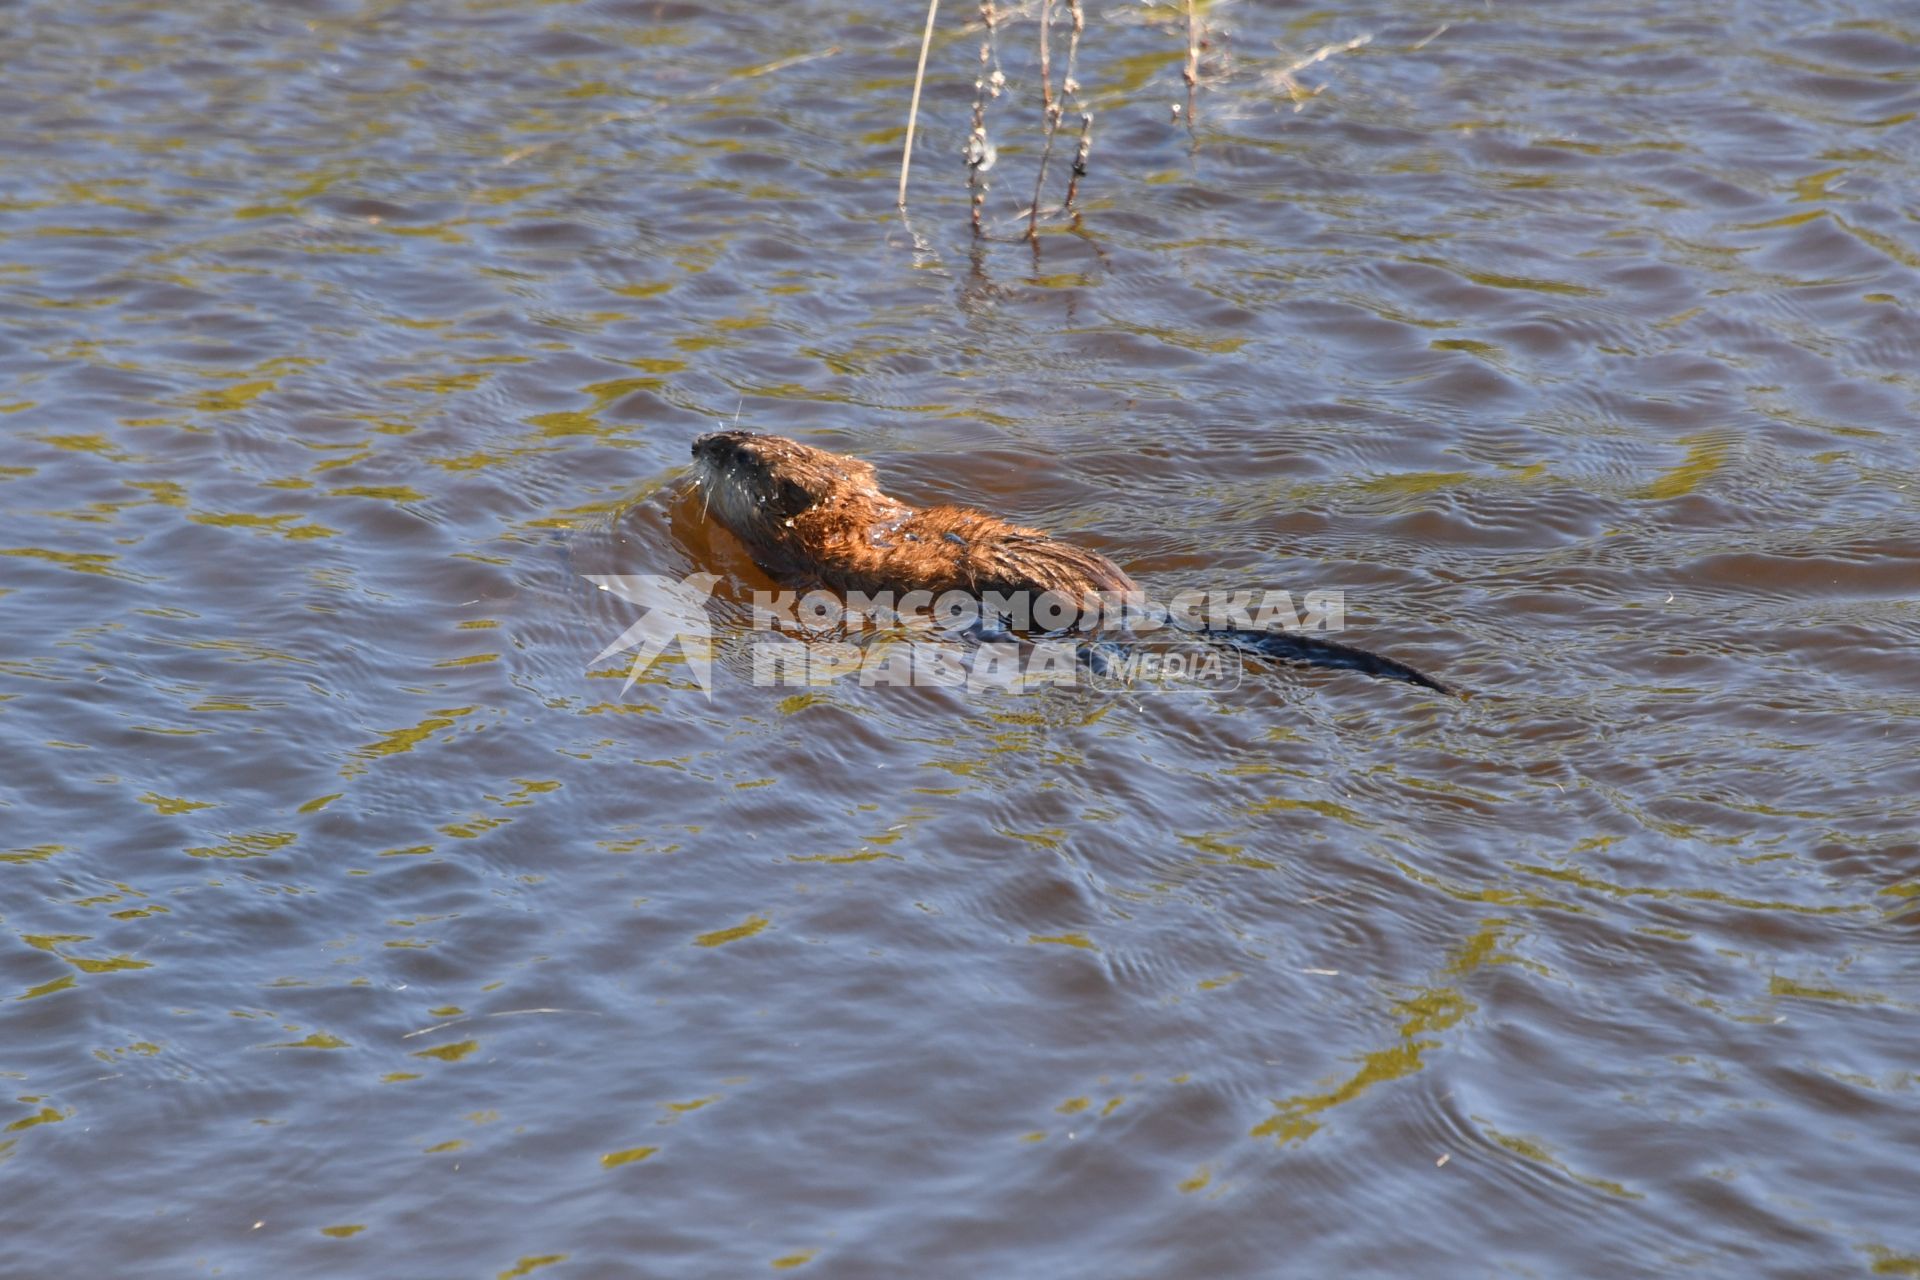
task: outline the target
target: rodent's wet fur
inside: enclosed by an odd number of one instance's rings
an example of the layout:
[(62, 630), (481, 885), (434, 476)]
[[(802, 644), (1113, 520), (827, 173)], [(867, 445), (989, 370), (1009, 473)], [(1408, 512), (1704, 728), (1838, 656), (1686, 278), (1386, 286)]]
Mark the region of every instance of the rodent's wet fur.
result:
[[(972, 508), (948, 504), (918, 509), (884, 493), (871, 464), (782, 437), (725, 429), (694, 440), (695, 481), (704, 494), (709, 514), (741, 541), (755, 562), (773, 576), (821, 584), (843, 592), (964, 592), (970, 595), (1054, 594), (1079, 604), (1098, 597), (1141, 596), (1141, 590), (1123, 570), (1099, 553)], [(1198, 634), (1238, 649), (1281, 659), (1356, 670), (1449, 694), (1454, 690), (1408, 665), (1350, 646), (1294, 632), (1209, 628)]]

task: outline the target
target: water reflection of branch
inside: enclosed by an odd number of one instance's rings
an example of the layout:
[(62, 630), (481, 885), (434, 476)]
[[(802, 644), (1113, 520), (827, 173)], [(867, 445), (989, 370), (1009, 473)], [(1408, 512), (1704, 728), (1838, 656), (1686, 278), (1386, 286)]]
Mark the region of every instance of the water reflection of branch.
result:
[(969, 315), (985, 315), (1000, 290), (986, 270), (987, 245), (983, 237), (976, 236), (970, 245), (968, 269), (960, 288), (958, 302), (962, 312)]
[(913, 265), (917, 268), (938, 268), (942, 266), (938, 253), (926, 239), (920, 235), (912, 223), (907, 208), (903, 204), (898, 210), (902, 225), (909, 236), (913, 251)]
[[(1023, 233), (1003, 233), (996, 235), (984, 235), (973, 238), (966, 272), (959, 276), (958, 306), (964, 314), (983, 319), (989, 318), (994, 306), (1005, 299), (1028, 299), (1035, 296), (999, 282), (989, 269), (993, 246), (1026, 242), (1032, 255), (1032, 265), (1024, 284), (1045, 289), (1049, 288), (1043, 278), (1042, 247), (1048, 239), (1031, 240)], [(1113, 267), (1107, 246), (1075, 214), (1066, 225), (1065, 233), (1082, 242), (1098, 265), (1098, 272), (1110, 275)], [(1064, 300), (1066, 309), (1065, 322), (1071, 328), (1079, 323), (1077, 311), (1082, 291), (1075, 289), (1058, 290)]]

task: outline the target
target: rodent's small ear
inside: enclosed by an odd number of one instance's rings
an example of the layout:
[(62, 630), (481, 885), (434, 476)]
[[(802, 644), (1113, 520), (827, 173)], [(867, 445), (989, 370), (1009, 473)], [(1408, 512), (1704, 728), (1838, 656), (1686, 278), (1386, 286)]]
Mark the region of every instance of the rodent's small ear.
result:
[(797, 514), (812, 505), (812, 496), (803, 487), (791, 480), (781, 480), (779, 487), (777, 499), (785, 514)]

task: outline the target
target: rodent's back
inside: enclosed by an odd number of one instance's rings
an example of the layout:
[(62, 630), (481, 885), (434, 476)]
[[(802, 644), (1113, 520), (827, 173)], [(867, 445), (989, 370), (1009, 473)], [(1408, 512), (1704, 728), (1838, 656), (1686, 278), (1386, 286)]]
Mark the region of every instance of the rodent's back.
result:
[(952, 504), (917, 509), (883, 492), (869, 463), (781, 438), (736, 431), (703, 436), (693, 444), (699, 483), (707, 489), (711, 513), (770, 571), (813, 579), (844, 591), (1057, 593), (1077, 600), (1090, 594), (1133, 592), (1135, 584), (1114, 563), (1098, 553), (982, 511)]

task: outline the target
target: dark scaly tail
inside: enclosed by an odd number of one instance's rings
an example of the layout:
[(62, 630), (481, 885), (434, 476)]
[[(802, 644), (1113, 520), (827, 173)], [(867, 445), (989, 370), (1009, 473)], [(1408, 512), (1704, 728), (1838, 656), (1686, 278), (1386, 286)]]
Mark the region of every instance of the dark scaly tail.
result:
[(1445, 694), (1458, 694), (1457, 690), (1408, 665), (1359, 648), (1299, 633), (1230, 628), (1207, 628), (1200, 633), (1208, 638), (1242, 651), (1282, 660), (1322, 667), (1354, 670), (1376, 678), (1395, 679)]

